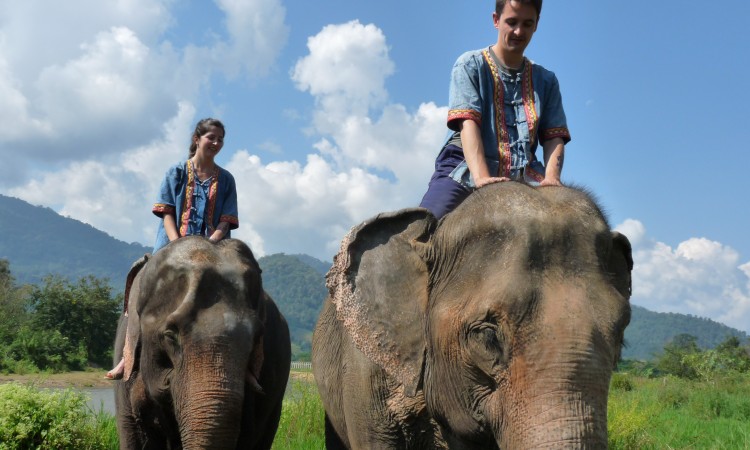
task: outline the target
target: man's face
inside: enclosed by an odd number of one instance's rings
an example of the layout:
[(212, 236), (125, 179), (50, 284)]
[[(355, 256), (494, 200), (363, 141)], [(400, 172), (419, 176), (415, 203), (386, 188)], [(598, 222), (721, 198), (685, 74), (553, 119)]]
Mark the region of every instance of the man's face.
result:
[(493, 12), (493, 22), (499, 33), (499, 41), (501, 54), (506, 53), (522, 56), (532, 37), (537, 28), (537, 10), (530, 4), (512, 0), (506, 2), (500, 16)]

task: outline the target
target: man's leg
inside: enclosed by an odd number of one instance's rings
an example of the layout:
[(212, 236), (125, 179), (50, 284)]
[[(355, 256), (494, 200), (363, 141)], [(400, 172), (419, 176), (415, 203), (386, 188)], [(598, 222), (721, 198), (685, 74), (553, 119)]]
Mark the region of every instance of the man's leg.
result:
[(435, 174), (430, 181), (428, 189), (419, 205), (431, 211), (435, 217), (439, 219), (457, 207), (471, 192), (469, 189), (461, 185), (450, 177), (438, 174)]

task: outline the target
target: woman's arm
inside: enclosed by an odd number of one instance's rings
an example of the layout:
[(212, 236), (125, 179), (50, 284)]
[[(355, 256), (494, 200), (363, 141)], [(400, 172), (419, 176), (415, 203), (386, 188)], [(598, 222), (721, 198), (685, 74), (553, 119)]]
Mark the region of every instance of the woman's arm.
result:
[(164, 228), (168, 238), (169, 238), (170, 242), (180, 238), (176, 223), (176, 219), (174, 213), (166, 213), (166, 211), (163, 215), (163, 222)]
[(227, 222), (220, 222), (218, 226), (217, 226), (215, 230), (209, 238), (210, 242), (217, 242), (221, 240), (227, 233), (231, 225)]

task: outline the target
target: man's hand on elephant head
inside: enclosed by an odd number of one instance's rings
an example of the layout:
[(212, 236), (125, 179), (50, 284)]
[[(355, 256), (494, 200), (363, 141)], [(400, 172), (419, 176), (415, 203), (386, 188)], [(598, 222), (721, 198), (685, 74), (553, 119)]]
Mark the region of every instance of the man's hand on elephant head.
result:
[(504, 177), (483, 177), (485, 178), (480, 178), (476, 180), (475, 181), (475, 185), (477, 189), (487, 185), (502, 182), (510, 181), (510, 178)]
[(545, 178), (540, 182), (540, 186), (564, 186), (559, 178)]

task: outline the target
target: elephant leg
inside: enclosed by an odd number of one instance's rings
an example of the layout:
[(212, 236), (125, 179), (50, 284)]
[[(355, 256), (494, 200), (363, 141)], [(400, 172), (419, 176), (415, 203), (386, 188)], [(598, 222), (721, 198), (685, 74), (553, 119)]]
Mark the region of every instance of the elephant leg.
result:
[(346, 446), (338, 435), (334, 428), (329, 419), (328, 414), (325, 414), (325, 446), (327, 450), (347, 450)]
[(264, 424), (262, 428), (265, 431), (262, 431), (263, 435), (253, 448), (256, 449), (271, 449), (272, 446), (275, 439), (281, 414), (282, 406), (282, 402), (277, 402), (277, 406), (269, 407), (270, 409), (268, 417), (270, 418), (269, 421)]
[(354, 348), (352, 343), (349, 361), (352, 366), (358, 366), (358, 371), (347, 372), (344, 376), (342, 391), (344, 402), (343, 407), (346, 423), (347, 437), (350, 447), (355, 450), (364, 449), (370, 450), (385, 449), (407, 449), (407, 444), (404, 439), (404, 431), (399, 424), (393, 420), (394, 412), (389, 410), (389, 403), (387, 399), (392, 395), (385, 372), (377, 366), (373, 364), (360, 352)]

